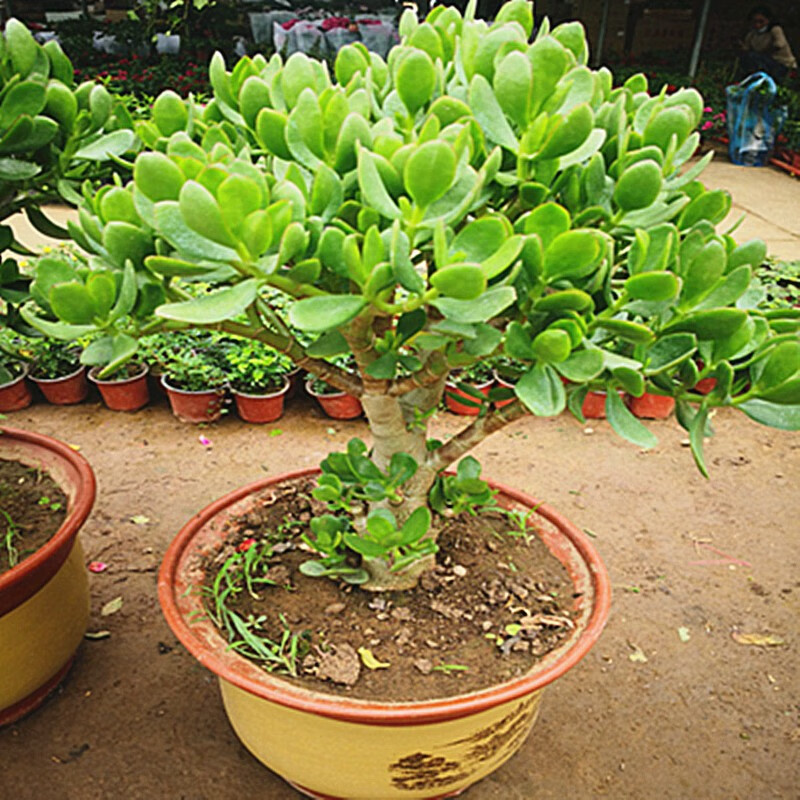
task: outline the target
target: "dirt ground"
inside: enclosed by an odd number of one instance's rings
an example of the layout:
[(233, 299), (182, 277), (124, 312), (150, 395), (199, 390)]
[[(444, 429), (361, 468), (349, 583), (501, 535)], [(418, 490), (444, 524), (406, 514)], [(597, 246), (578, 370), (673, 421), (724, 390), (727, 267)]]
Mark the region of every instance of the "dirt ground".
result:
[[(604, 420), (584, 427), (567, 415), (551, 420), (523, 419), (478, 447), (485, 474), (549, 502), (591, 533), (611, 573), (615, 594), (609, 626), (590, 656), (546, 692), (542, 714), (529, 740), (507, 765), (463, 795), (471, 800), (539, 800), (545, 798), (800, 798), (800, 679), (797, 668), (800, 603), (798, 492), (800, 481), (800, 436), (764, 428), (728, 411), (715, 417), (717, 435), (706, 449), (713, 480), (707, 482), (695, 471), (683, 432), (673, 420), (652, 424), (661, 444), (647, 454), (615, 437)], [(96, 401), (61, 409), (41, 403), (9, 416), (6, 424), (50, 434), (79, 447), (96, 471), (100, 492), (82, 537), (87, 559), (106, 561), (110, 568), (91, 577), (92, 630), (109, 629), (111, 638), (85, 642), (63, 689), (34, 714), (0, 732), (0, 798), (11, 800), (225, 800), (244, 797), (289, 800), (297, 794), (245, 752), (226, 722), (214, 679), (179, 646), (161, 617), (156, 597), (156, 574), (161, 554), (186, 519), (218, 496), (259, 476), (312, 465), (355, 435), (365, 436), (364, 422), (331, 422), (303, 398), (275, 425), (247, 426), (231, 416), (201, 430), (174, 420), (163, 400), (133, 415), (107, 411)], [(735, 633), (778, 635), (786, 644), (767, 648), (735, 642)], [(459, 428), (460, 419), (445, 413), (434, 429), (439, 435)], [(115, 615), (100, 617), (101, 606), (120, 595), (124, 605)]]

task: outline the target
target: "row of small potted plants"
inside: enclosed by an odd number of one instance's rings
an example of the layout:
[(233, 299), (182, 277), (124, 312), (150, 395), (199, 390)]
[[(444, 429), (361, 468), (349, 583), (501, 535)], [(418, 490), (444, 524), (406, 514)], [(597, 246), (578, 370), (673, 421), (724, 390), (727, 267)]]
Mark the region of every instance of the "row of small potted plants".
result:
[[(32, 397), (26, 378), (34, 382), (48, 402), (64, 405), (83, 402), (88, 393), (87, 379), (96, 385), (106, 405), (113, 410), (136, 411), (150, 402), (150, 385), (163, 387), (175, 415), (183, 421), (193, 423), (214, 421), (220, 417), (226, 392), (230, 389), (239, 417), (250, 423), (271, 423), (282, 416), (285, 398), (293, 396), (300, 384), (301, 372), (286, 356), (259, 342), (221, 334), (172, 333), (168, 336), (159, 333), (145, 340), (139, 363), (128, 363), (107, 375), (97, 365), (87, 371), (81, 361), (81, 348), (46, 338), (6, 341), (0, 351), (0, 412), (20, 410), (31, 403)], [(503, 357), (473, 365), (454, 374), (443, 397), (447, 410), (463, 416), (477, 416), (488, 401), (499, 409), (513, 402), (515, 381), (519, 374), (518, 366), (510, 359)], [(364, 412), (357, 398), (335, 389), (322, 380), (309, 375), (304, 388), (331, 418), (354, 419)], [(640, 397), (625, 395), (624, 399), (636, 417), (662, 420), (672, 415), (675, 399), (647, 392)], [(588, 419), (605, 418), (605, 391), (589, 391), (580, 403), (581, 414)], [(700, 381), (696, 389), (704, 395), (713, 389), (713, 378)]]
[[(106, 405), (112, 410), (136, 411), (150, 402), (150, 389), (153, 385), (162, 387), (176, 416), (186, 422), (208, 422), (219, 418), (226, 393), (229, 389), (240, 417), (247, 422), (260, 423), (272, 422), (282, 416), (284, 399), (297, 391), (301, 373), (286, 356), (261, 343), (236, 337), (207, 334), (172, 333), (169, 337), (160, 334), (149, 337), (143, 344), (139, 362), (128, 362), (110, 373), (97, 365), (87, 369), (81, 358), (82, 348), (47, 338), (7, 337), (0, 345), (0, 412), (16, 411), (28, 406), (33, 398), (28, 380), (34, 383), (48, 402), (59, 405), (79, 404), (88, 396), (89, 382), (96, 385)], [(348, 419), (360, 416), (362, 409), (358, 399), (332, 388), (322, 380), (312, 378), (306, 381), (306, 391), (317, 399), (330, 417)]]

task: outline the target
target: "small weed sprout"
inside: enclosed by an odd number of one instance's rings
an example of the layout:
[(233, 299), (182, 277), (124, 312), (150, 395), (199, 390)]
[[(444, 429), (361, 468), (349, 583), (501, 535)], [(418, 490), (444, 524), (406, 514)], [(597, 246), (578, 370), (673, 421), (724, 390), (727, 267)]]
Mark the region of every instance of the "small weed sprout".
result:
[(248, 658), (264, 662), (263, 666), (268, 671), (297, 676), (297, 659), (308, 651), (307, 633), (293, 634), (283, 615), (279, 616), (282, 629), (280, 640), (275, 642), (263, 634), (263, 626), (267, 619), (265, 615), (249, 615), (245, 618), (230, 607), (230, 601), (244, 591), (254, 599), (259, 600), (258, 588), (264, 586), (276, 586), (275, 582), (264, 575), (273, 550), (269, 542), (251, 544), (241, 551), (235, 552), (225, 560), (206, 592), (209, 597), (208, 610), (209, 615), (219, 628), (226, 634), (229, 641), (229, 648)]
[(19, 535), (18, 529), (11, 517), (6, 511), (0, 509), (0, 513), (6, 522), (6, 530), (2, 537), (2, 542), (7, 554), (9, 566), (13, 568), (19, 561), (19, 552), (14, 543), (14, 538)]

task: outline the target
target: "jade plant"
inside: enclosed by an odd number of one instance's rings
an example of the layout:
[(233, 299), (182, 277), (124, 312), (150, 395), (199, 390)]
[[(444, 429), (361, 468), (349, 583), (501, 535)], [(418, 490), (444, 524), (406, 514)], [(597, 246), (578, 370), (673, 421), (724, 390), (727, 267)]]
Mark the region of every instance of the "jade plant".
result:
[[(75, 87), (72, 65), (55, 40), (39, 45), (23, 23), (11, 18), (0, 38), (0, 223), (15, 213), (24, 212), (33, 226), (47, 236), (69, 238), (68, 232), (50, 220), (41, 209), (47, 203), (68, 203), (75, 206), (81, 200), (78, 191), (82, 181), (110, 175), (113, 159), (132, 149), (136, 143), (131, 117), (124, 105), (115, 100), (103, 86), (89, 81)], [(0, 323), (10, 327), (23, 328), (16, 309), (26, 300), (30, 280), (13, 257), (0, 257)], [(11, 251), (24, 254), (27, 250), (16, 240), (11, 225), (0, 224), (0, 253)]]
[[(608, 69), (590, 69), (585, 31), (577, 22), (534, 30), (531, 4), (511, 0), (491, 24), (474, 18), (474, 2), (465, 13), (439, 5), (421, 23), (410, 10), (400, 20), (401, 43), (383, 60), (357, 43), (340, 49), (331, 76), (325, 64), (303, 55), (243, 58), (230, 71), (219, 53), (210, 62), (214, 98), (204, 107), (164, 92), (139, 132), (147, 147), (136, 158), (131, 182), (87, 191), (74, 237), (91, 255), (85, 272), (45, 259), (36, 270), (36, 303), (23, 309), (27, 322), (60, 339), (102, 333), (83, 358), (112, 367), (134, 356), (142, 333), (206, 327), (264, 342), (335, 387), (361, 398), (372, 439), (369, 449), (357, 441), (325, 460), (317, 494), (332, 512), (314, 523), (306, 542), (320, 555), (305, 570), (344, 578), (372, 590), (412, 587), (435, 559), (438, 513), (491, 501), (476, 461), (468, 458), (452, 480), (443, 471), (486, 437), (527, 413), (548, 417), (569, 409), (578, 416), (587, 390), (605, 390), (607, 419), (618, 433), (641, 448), (655, 445), (655, 435), (628, 411), (618, 392), (667, 394), (677, 400), (677, 419), (688, 431), (695, 460), (705, 474), (703, 447), (713, 409), (731, 405), (761, 423), (796, 430), (800, 424), (800, 348), (797, 309), (761, 309), (763, 290), (752, 274), (765, 258), (765, 245), (716, 231), (732, 206), (728, 193), (704, 189), (698, 178), (710, 156), (692, 164), (704, 102), (694, 89), (650, 91), (642, 74), (616, 87)], [(499, 396), (477, 397), (481, 413), (446, 442), (430, 439), (427, 430), (451, 372), (500, 355), (518, 366), (513, 402), (498, 407)], [(352, 371), (331, 364), (331, 356), (353, 354)], [(705, 396), (694, 387), (709, 376), (717, 382)]]

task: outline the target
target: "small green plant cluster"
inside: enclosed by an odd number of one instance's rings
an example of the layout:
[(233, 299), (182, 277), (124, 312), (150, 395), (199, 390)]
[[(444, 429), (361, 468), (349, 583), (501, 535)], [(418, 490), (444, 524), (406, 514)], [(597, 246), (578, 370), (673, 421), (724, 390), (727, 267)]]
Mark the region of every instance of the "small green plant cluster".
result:
[(430, 502), (431, 507), (440, 514), (450, 516), (466, 512), (473, 516), (483, 511), (497, 509), (495, 494), (490, 488), (487, 482), (480, 477), (482, 469), (480, 464), (473, 456), (466, 456), (458, 463), (455, 475), (440, 474), (431, 489)]
[(223, 360), (228, 382), (235, 391), (251, 394), (265, 394), (280, 390), (284, 384), (288, 375), (294, 367), (293, 361), (262, 342), (240, 337), (225, 337), (220, 342), (223, 352)]
[(275, 582), (264, 576), (272, 553), (272, 545), (267, 542), (258, 543), (246, 542), (247, 546), (229, 556), (220, 568), (208, 590), (208, 613), (215, 623), (227, 636), (230, 642), (229, 648), (249, 658), (262, 663), (267, 671), (296, 676), (298, 660), (308, 652), (307, 635), (292, 633), (285, 619), (279, 616), (283, 634), (278, 642), (270, 639), (262, 632), (266, 617), (249, 615), (245, 618), (230, 607), (231, 601), (244, 591), (255, 599), (259, 598), (257, 591), (261, 586), (274, 586)]
[[(337, 577), (354, 584), (364, 583), (368, 578), (367, 571), (352, 565), (354, 553), (363, 558), (379, 558), (387, 560), (394, 571), (399, 571), (425, 555), (432, 555), (438, 550), (435, 542), (426, 536), (431, 524), (431, 513), (425, 506), (415, 510), (401, 526), (389, 507), (402, 503), (402, 486), (416, 474), (418, 466), (415, 459), (407, 453), (394, 453), (386, 472), (382, 471), (367, 454), (367, 446), (361, 439), (353, 438), (348, 443), (346, 452), (330, 454), (321, 464), (322, 474), (312, 494), (315, 499), (325, 502), (331, 511), (339, 512), (338, 516), (327, 514), (311, 520), (311, 534), (304, 534), (303, 541), (311, 548), (323, 556), (322, 560), (305, 562), (300, 568), (305, 575)], [(369, 510), (369, 504), (384, 504)]]
[(69, 342), (49, 338), (44, 336), (26, 338), (18, 351), (20, 356), (31, 364), (31, 373), (32, 377), (50, 380), (64, 377), (73, 373), (81, 367), (81, 347)]

